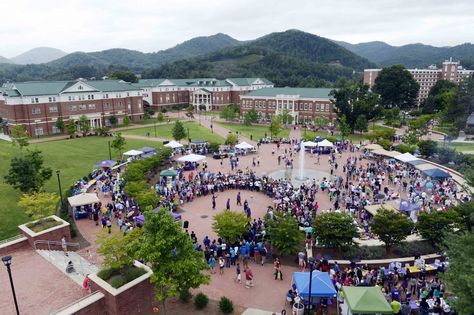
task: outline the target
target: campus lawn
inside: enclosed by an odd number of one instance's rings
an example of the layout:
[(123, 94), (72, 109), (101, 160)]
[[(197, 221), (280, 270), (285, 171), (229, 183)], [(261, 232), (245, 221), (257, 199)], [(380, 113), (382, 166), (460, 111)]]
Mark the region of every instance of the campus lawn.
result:
[[(235, 123), (231, 123), (217, 122), (215, 123), (234, 132), (238, 131), (240, 135), (241, 134), (247, 138), (251, 139), (250, 138), (251, 134), (254, 141), (265, 137), (265, 132), (269, 138), (270, 137), (270, 133), (268, 125), (264, 126), (265, 125), (254, 125), (248, 126), (241, 124)], [(289, 135), (290, 130), (288, 128), (284, 128), (278, 135), (278, 137), (287, 138)]]
[[(189, 135), (192, 140), (206, 140), (210, 142), (214, 142), (223, 143), (224, 139), (220, 136), (215, 133), (213, 133), (207, 128), (202, 126), (195, 122), (183, 122), (184, 127), (187, 133), (189, 127)], [(175, 123), (169, 123), (171, 124), (159, 125), (156, 126), (156, 134), (157, 138), (173, 140), (172, 129)], [(147, 127), (125, 130), (121, 132), (125, 135), (147, 136), (146, 135), (148, 132), (152, 138), (155, 131), (154, 126), (149, 126)]]
[(453, 148), (459, 152), (468, 152), (469, 154), (473, 154), (474, 152), (474, 143), (462, 143), (450, 142), (446, 142), (446, 144), (442, 141), (438, 142), (438, 144), (439, 147), (443, 147), (444, 146)]
[[(93, 169), (96, 162), (109, 158), (108, 147), (107, 142), (114, 138), (108, 137), (88, 137), (69, 140), (62, 140), (46, 142), (34, 144), (30, 144), (29, 149), (38, 149), (42, 152), (46, 166), (51, 167), (53, 171), (53, 176), (45, 185), (45, 190), (58, 193), (58, 185), (55, 170), (60, 169), (61, 184), (64, 195), (72, 184), (77, 180), (88, 174)], [(19, 154), (19, 148), (13, 146), (9, 143), (4, 141), (0, 141), (0, 195), (2, 199), (0, 203), (0, 240), (14, 236), (18, 234), (18, 230), (17, 226), (30, 220), (23, 210), (17, 206), (17, 202), (21, 193), (4, 182), (4, 177), (8, 172), (10, 161), (13, 157)], [(125, 150), (136, 149), (145, 146), (160, 148), (159, 142), (143, 140), (127, 139)], [(117, 159), (120, 154), (112, 149), (112, 159)]]

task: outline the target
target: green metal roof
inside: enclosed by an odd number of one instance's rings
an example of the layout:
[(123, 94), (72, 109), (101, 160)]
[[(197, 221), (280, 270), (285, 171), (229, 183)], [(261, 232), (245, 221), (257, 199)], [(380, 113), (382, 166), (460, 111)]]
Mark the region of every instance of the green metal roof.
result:
[(230, 82), (238, 86), (251, 86), (256, 80), (260, 80), (264, 83), (261, 84), (269, 85), (274, 83), (264, 78), (232, 78), (224, 80), (220, 80), (215, 78), (193, 78), (191, 79), (142, 79), (135, 85), (141, 87), (149, 87), (158, 86), (166, 80), (172, 82), (175, 86), (180, 87), (228, 87), (233, 85)]
[(251, 86), (255, 81), (259, 80), (263, 82), (262, 84), (268, 85), (272, 85), (273, 83), (265, 78), (228, 78), (227, 81), (230, 81), (238, 86)]
[(283, 88), (264, 88), (253, 91), (244, 95), (246, 96), (269, 97), (275, 97), (278, 95), (287, 95), (298, 96), (302, 98), (315, 98), (330, 99), (329, 95), (332, 89), (326, 88), (297, 88), (285, 87)]

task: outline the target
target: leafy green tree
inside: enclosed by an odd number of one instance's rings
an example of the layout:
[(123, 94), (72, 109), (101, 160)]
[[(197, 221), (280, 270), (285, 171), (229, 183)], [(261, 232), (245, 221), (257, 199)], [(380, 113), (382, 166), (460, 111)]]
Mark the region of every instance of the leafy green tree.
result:
[(63, 132), (65, 128), (65, 124), (64, 121), (62, 117), (58, 117), (58, 118), (55, 123), (55, 127), (61, 132)]
[(431, 115), (423, 115), (416, 118), (410, 119), (408, 122), (409, 130), (415, 132), (419, 136), (425, 135), (428, 131), (428, 124), (432, 117)]
[(114, 115), (113, 115), (109, 117), (109, 122), (112, 126), (116, 126), (118, 122), (118, 120), (116, 116)]
[(258, 112), (254, 109), (252, 109), (245, 113), (244, 118), (244, 125), (248, 126), (252, 125), (252, 124), (257, 122), (259, 117)]
[(109, 79), (116, 80), (122, 80), (126, 82), (134, 83), (138, 83), (138, 78), (133, 72), (129, 71), (114, 71), (109, 75)]
[(447, 211), (435, 211), (431, 213), (422, 212), (419, 216), (417, 224), (417, 228), (423, 238), (435, 244), (440, 245), (446, 234), (454, 232), (458, 228), (459, 218), (458, 214), (452, 210)]
[(183, 125), (184, 124), (180, 121), (178, 119), (175, 123), (175, 124), (172, 129), (172, 133), (173, 137), (176, 141), (180, 141), (182, 139), (186, 137), (186, 132)]
[(384, 123), (389, 126), (399, 126), (401, 122), (400, 113), (400, 108), (398, 107), (392, 107), (394, 108), (386, 109), (383, 112), (384, 119)]
[(23, 152), (23, 148), (29, 145), (28, 137), (28, 133), (26, 129), (26, 126), (22, 125), (16, 125), (10, 128), (10, 136), (12, 140), (12, 144), (14, 145), (18, 145), (20, 147), (20, 151)]
[(85, 115), (81, 115), (78, 122), (80, 129), (84, 137), (90, 130), (90, 124), (89, 120)]
[(157, 207), (160, 200), (156, 193), (154, 189), (152, 188), (151, 190), (147, 191), (143, 191), (137, 194), (135, 198), (137, 202), (141, 209), (152, 210), (156, 207)]
[(145, 180), (141, 179), (142, 180), (131, 181), (127, 182), (127, 183), (124, 190), (127, 195), (132, 197), (136, 197), (140, 195), (142, 193), (147, 191), (147, 184)]
[(357, 117), (354, 128), (356, 128), (354, 129), (361, 132), (367, 132), (368, 130), (368, 122), (366, 117), (364, 116), (366, 115), (359, 115), (361, 116)]
[(125, 126), (129, 126), (131, 122), (129, 116), (127, 115), (125, 115), (123, 119), (123, 125)]
[(157, 122), (161, 122), (160, 123), (164, 121), (164, 116), (163, 112), (159, 111), (161, 112), (158, 112), (157, 117)]
[(382, 207), (382, 209), (379, 209), (373, 219), (371, 226), (371, 230), (374, 234), (378, 235), (379, 239), (385, 244), (387, 250), (394, 245), (398, 245), (399, 244), (406, 239), (406, 237), (410, 235), (412, 230), (414, 226), (413, 224), (406, 215), (392, 210), (386, 209)]
[(279, 252), (284, 255), (290, 255), (295, 253), (301, 247), (304, 240), (304, 233), (300, 231), (298, 226), (298, 222), (294, 216), (288, 215), (278, 216), (268, 222), (268, 234), (270, 238), (271, 242), (274, 247), (278, 248)]
[(69, 119), (69, 120), (67, 124), (67, 132), (69, 136), (74, 136), (76, 131), (76, 121), (75, 123), (74, 119)]
[(111, 145), (112, 148), (119, 152), (119, 156), (123, 155), (122, 154), (122, 152), (126, 144), (126, 139), (123, 137), (122, 136), (119, 132), (112, 142)]
[(239, 239), (243, 235), (248, 231), (246, 225), (248, 221), (246, 215), (241, 212), (237, 212), (228, 210), (224, 210), (223, 212), (219, 213), (214, 216), (214, 221), (212, 225), (213, 231), (220, 237), (224, 240), (228, 242), (233, 243)]
[(151, 277), (151, 281), (155, 286), (155, 293), (156, 299), (162, 302), (166, 311), (166, 298), (178, 296), (180, 292), (183, 292), (192, 288), (196, 288), (203, 284), (208, 284), (210, 279), (209, 275), (204, 274), (203, 271), (208, 269), (208, 265), (204, 260), (203, 252), (196, 251), (192, 242), (188, 235), (184, 232), (179, 224), (175, 222), (171, 213), (165, 209), (155, 212), (145, 212), (144, 236), (141, 242), (140, 247), (139, 255), (146, 263), (150, 265), (153, 272)]
[(8, 184), (24, 193), (31, 193), (40, 191), (46, 181), (52, 177), (52, 169), (43, 166), (43, 158), (40, 151), (34, 150), (36, 151), (28, 151), (24, 156), (16, 157), (11, 160), (10, 167), (8, 174), (4, 177), (7, 184)]
[(104, 232), (99, 234), (96, 242), (98, 246), (97, 252), (104, 258), (103, 266), (107, 268), (119, 269), (123, 267), (128, 267), (132, 266), (135, 260), (139, 259), (138, 253), (141, 246), (141, 241), (143, 238), (143, 229), (139, 228), (135, 228), (125, 233), (115, 233), (109, 234)]
[(277, 137), (283, 129), (281, 118), (282, 117), (277, 116), (273, 116), (275, 117), (272, 117), (271, 122), (269, 126), (269, 129), (271, 137)]
[(394, 107), (396, 106), (402, 109), (412, 108), (415, 105), (419, 90), (419, 85), (408, 70), (402, 65), (391, 65), (393, 66), (386, 67), (381, 70), (375, 81), (375, 84), (373, 90), (380, 95), (382, 104), (387, 107)]
[(356, 224), (351, 216), (343, 213), (332, 212), (330, 213), (323, 213), (317, 216), (313, 224), (315, 231), (315, 235), (320, 245), (331, 248), (336, 248), (340, 250), (353, 246), (354, 244), (353, 238), (358, 237)]
[(420, 151), (420, 154), (427, 157), (431, 156), (435, 153), (436, 153), (437, 148), (437, 144), (435, 141), (429, 140), (422, 140), (418, 142), (418, 147)]
[(185, 115), (189, 118), (194, 118), (194, 107), (191, 105), (190, 105), (186, 108), (186, 111)]
[(452, 234), (447, 237), (444, 243), (444, 248), (446, 252), (446, 256), (449, 257), (449, 267), (446, 272), (442, 275), (443, 279), (448, 283), (449, 291), (457, 298), (451, 301), (450, 303), (459, 314), (474, 314), (474, 305), (473, 301), (474, 293), (474, 272), (473, 268), (474, 254), (474, 233), (470, 232), (459, 234)]
[(327, 117), (318, 115), (314, 119), (314, 124), (319, 128), (317, 129), (322, 129), (327, 127), (329, 123), (329, 121)]
[(459, 221), (463, 228), (463, 230), (474, 232), (474, 202), (470, 201), (472, 202), (464, 202), (452, 208), (451, 207), (452, 211), (456, 212), (459, 217)]
[(208, 148), (210, 152), (218, 152), (220, 147), (220, 144), (216, 142), (210, 142)]
[(346, 116), (342, 116), (339, 120), (339, 127), (341, 134), (341, 135), (343, 139), (348, 136), (351, 130), (351, 126), (347, 123)]
[(448, 108), (453, 106), (456, 100), (458, 91), (458, 85), (453, 82), (446, 80), (438, 80), (435, 84), (430, 90), (429, 94), (422, 107), (422, 112), (428, 114), (432, 114), (444, 111)]
[(35, 220), (39, 220), (51, 215), (55, 214), (60, 198), (56, 193), (40, 192), (35, 192), (27, 194), (23, 194), (18, 202), (18, 206), (24, 209), (26, 213), (30, 216)]
[(449, 104), (447, 108), (442, 112), (442, 121), (447, 123), (451, 123), (458, 129), (464, 129), (465, 127), (467, 117), (474, 111), (474, 78), (470, 77), (470, 78), (462, 80), (459, 85), (459, 89), (456, 100)]
[(292, 124), (294, 117), (293, 117), (288, 109), (284, 109), (280, 115), (279, 114), (282, 123), (286, 126), (288, 124)]
[(225, 106), (220, 109), (219, 114), (220, 118), (224, 119), (228, 121), (231, 121), (235, 119), (237, 115), (237, 113), (235, 110), (235, 108), (230, 105), (229, 106)]
[(238, 137), (237, 135), (233, 133), (229, 133), (226, 138), (225, 143), (227, 145), (233, 146), (237, 144), (238, 142)]

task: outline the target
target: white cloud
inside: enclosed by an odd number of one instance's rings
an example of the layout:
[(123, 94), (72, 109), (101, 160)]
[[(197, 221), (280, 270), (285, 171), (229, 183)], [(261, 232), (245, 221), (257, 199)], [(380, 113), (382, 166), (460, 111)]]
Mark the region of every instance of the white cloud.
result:
[(474, 9), (474, 1), (410, 0), (346, 0), (332, 1), (310, 0), (174, 0), (40, 0), (16, 0), (10, 2), (0, 21), (1, 55), (11, 57), (33, 47), (44, 46), (56, 47), (68, 51), (92, 51), (118, 47), (147, 51), (155, 51), (168, 48), (193, 37), (221, 32), (242, 40), (252, 39), (271, 32), (295, 28), (329, 38), (354, 42), (380, 40), (397, 45), (418, 42), (440, 46), (452, 45), (473, 41), (474, 15), (470, 14)]

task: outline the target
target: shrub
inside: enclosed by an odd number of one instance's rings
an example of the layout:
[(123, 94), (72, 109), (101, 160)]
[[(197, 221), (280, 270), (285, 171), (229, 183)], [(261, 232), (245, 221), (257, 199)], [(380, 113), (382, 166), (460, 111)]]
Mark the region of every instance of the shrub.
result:
[(219, 143), (215, 142), (210, 142), (208, 147), (210, 152), (218, 152), (219, 150), (219, 145), (220, 147)]
[(390, 150), (393, 144), (390, 140), (384, 139), (380, 139), (376, 142), (384, 148), (382, 149), (389, 150)]
[(133, 267), (127, 269), (124, 274), (124, 277), (126, 281), (126, 283), (130, 282), (136, 279), (141, 276), (147, 272), (144, 268), (139, 268)]
[(110, 278), (118, 273), (118, 270), (114, 268), (107, 268), (100, 270), (97, 274), (98, 277), (105, 281), (109, 280)]
[(208, 299), (207, 295), (206, 295), (202, 293), (198, 293), (195, 298), (194, 301), (195, 307), (198, 309), (202, 309), (206, 307), (208, 303), (209, 299)]
[(192, 297), (192, 295), (189, 290), (183, 290), (185, 291), (181, 291), (179, 295), (179, 300), (183, 303), (185, 303), (189, 302)]
[(348, 259), (352, 259), (357, 258), (362, 260), (364, 259), (368, 260), (375, 259), (380, 259), (385, 257), (386, 255), (385, 250), (383, 247), (377, 246), (363, 246), (359, 247), (352, 247), (346, 250), (343, 254), (344, 258)]
[(234, 309), (232, 301), (226, 297), (222, 297), (219, 302), (219, 308), (224, 314), (228, 314), (232, 313)]
[(432, 254), (438, 252), (438, 248), (426, 241), (416, 241), (414, 242), (403, 242), (402, 244), (394, 246), (393, 251), (401, 257), (409, 257), (417, 255), (421, 255)]
[(401, 153), (411, 153), (413, 154), (416, 149), (416, 147), (412, 145), (405, 144), (401, 144), (397, 146), (396, 145), (396, 150)]
[(119, 288), (127, 283), (126, 279), (123, 277), (119, 275), (116, 275), (111, 278), (109, 282), (111, 286), (115, 288)]

